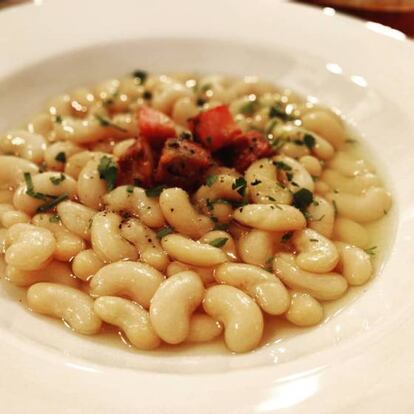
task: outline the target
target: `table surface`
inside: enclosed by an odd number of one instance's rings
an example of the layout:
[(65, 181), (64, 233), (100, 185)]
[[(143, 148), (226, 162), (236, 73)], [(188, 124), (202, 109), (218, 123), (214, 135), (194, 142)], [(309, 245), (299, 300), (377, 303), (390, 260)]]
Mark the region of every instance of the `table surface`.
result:
[[(401, 31), (410, 37), (414, 37), (414, 10), (406, 12), (381, 12), (342, 7), (335, 7), (334, 8), (339, 11), (364, 19), (380, 23)], [(29, 2), (31, 0), (0, 0), (0, 9)], [(295, 1), (305, 3), (311, 3), (321, 7), (332, 7), (327, 1), (321, 0), (293, 0)]]
[(348, 7), (344, 7), (332, 6), (329, 1), (319, 0), (297, 0), (297, 2), (306, 3), (311, 3), (323, 7), (331, 7), (338, 11), (366, 20), (377, 22), (401, 31), (410, 37), (414, 38), (414, 10), (397, 12), (397, 11), (388, 12), (388, 11), (365, 10)]

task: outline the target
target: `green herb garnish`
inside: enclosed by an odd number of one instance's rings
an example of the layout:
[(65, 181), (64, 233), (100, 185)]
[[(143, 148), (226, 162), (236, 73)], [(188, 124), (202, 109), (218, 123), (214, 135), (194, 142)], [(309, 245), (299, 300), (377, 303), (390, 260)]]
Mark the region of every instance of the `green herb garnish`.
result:
[(214, 230), (220, 230), (224, 231), (228, 230), (229, 225), (226, 223), (220, 223), (216, 222), (214, 228)]
[(42, 205), (37, 208), (37, 212), (39, 213), (43, 213), (48, 211), (52, 209), (58, 205), (61, 202), (69, 198), (69, 195), (66, 193), (64, 193), (59, 196)]
[(303, 138), (303, 141), (304, 145), (310, 149), (311, 149), (316, 146), (316, 141), (314, 137), (310, 134), (306, 133), (305, 134)]
[(166, 187), (165, 185), (159, 185), (145, 190), (145, 194), (149, 197), (153, 198), (155, 197), (159, 197), (161, 193)]
[(145, 83), (146, 80), (148, 76), (148, 74), (146, 71), (142, 70), (136, 70), (132, 72), (132, 76), (136, 79), (139, 80), (141, 84)]
[(301, 189), (293, 194), (293, 206), (304, 212), (309, 205), (313, 202), (313, 196), (312, 192), (305, 188), (301, 188)]
[(66, 156), (65, 152), (60, 152), (55, 156), (55, 160), (62, 163), (66, 163)]
[(337, 205), (335, 200), (332, 200), (332, 202), (334, 210), (334, 215), (337, 216), (338, 214), (338, 210)]
[(54, 118), (54, 122), (59, 123), (57, 124), (62, 124), (63, 118), (62, 120), (62, 116), (58, 114), (56, 114)]
[(274, 166), (278, 169), (285, 171), (291, 171), (292, 169), (293, 168), (284, 162), (282, 161), (273, 161)]
[(263, 181), (256, 179), (254, 181), (250, 183), (252, 186), (255, 186), (261, 183)]
[(206, 184), (209, 188), (210, 187), (218, 180), (218, 176), (216, 175), (209, 175), (211, 176), (207, 176), (206, 180)]
[(100, 178), (106, 181), (107, 187), (110, 192), (115, 188), (117, 176), (117, 167), (113, 159), (107, 156), (103, 156), (100, 160), (100, 162), (98, 166), (98, 170)]
[(49, 217), (49, 222), (52, 223), (57, 223), (61, 221), (60, 216), (56, 214)]
[(224, 246), (228, 240), (228, 238), (225, 237), (221, 238), (217, 238), (208, 243), (214, 247), (220, 248)]
[(99, 124), (103, 127), (110, 127), (122, 132), (128, 132), (127, 129), (121, 127), (114, 123), (110, 120), (106, 118), (99, 115), (100, 114), (94, 114), (95, 118), (98, 120)]
[(149, 91), (144, 91), (143, 95), (143, 99), (146, 100), (151, 100), (152, 98), (152, 93)]
[(249, 100), (249, 101), (244, 103), (240, 108), (239, 110), (240, 112), (241, 113), (248, 116), (253, 114), (257, 109), (259, 104), (257, 100)]
[(269, 117), (272, 118), (278, 117), (285, 121), (294, 120), (295, 118), (285, 112), (285, 110), (283, 110), (279, 104), (276, 104), (269, 109)]
[(50, 177), (50, 182), (51, 180), (52, 184), (57, 186), (58, 185), (66, 179), (65, 175), (62, 172), (59, 177)]
[(232, 185), (232, 189), (237, 191), (241, 196), (244, 196), (245, 194), (247, 184), (246, 180), (242, 177), (238, 177)]
[(288, 232), (284, 234), (281, 239), (281, 242), (284, 243), (288, 242), (292, 237), (293, 236), (293, 232)]
[(51, 199), (49, 198), (53, 198), (53, 196), (49, 196), (46, 194), (38, 192), (35, 191), (31, 175), (28, 171), (24, 173), (24, 178), (26, 186), (26, 194), (33, 198), (44, 201), (47, 201)]
[(364, 249), (364, 250), (368, 255), (372, 256), (372, 257), (376, 255), (377, 251), (376, 253), (377, 246), (372, 246), (372, 247)]
[(126, 193), (127, 191), (128, 195), (132, 194), (134, 191), (134, 186), (130, 185), (129, 184), (126, 188)]
[(166, 236), (173, 233), (174, 231), (174, 229), (168, 226), (161, 228), (156, 234), (156, 237), (159, 239), (161, 239)]

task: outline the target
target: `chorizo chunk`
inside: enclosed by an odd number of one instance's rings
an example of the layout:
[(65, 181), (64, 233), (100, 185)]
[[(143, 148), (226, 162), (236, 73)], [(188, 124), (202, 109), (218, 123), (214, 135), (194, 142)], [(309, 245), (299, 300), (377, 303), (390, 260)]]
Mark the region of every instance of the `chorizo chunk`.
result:
[(183, 188), (187, 190), (193, 190), (202, 183), (205, 172), (211, 165), (211, 158), (209, 152), (198, 144), (187, 140), (173, 138), (166, 141), (163, 148), (156, 173), (156, 182), (170, 186), (175, 186)]
[(154, 161), (152, 151), (148, 142), (144, 137), (138, 137), (133, 145), (130, 146), (127, 150), (120, 158), (118, 162), (119, 170), (118, 172), (117, 185), (133, 184), (137, 182), (146, 187), (152, 186), (153, 182)]

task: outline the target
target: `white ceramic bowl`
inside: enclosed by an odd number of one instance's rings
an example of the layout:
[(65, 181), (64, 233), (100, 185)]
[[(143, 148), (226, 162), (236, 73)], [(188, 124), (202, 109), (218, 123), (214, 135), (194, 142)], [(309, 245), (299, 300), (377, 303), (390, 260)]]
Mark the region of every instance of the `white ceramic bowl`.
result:
[(49, 0), (0, 12), (0, 132), (14, 126), (41, 106), (45, 99), (67, 89), (140, 68), (156, 71), (192, 70), (210, 73), (220, 72), (238, 75), (258, 74), (340, 109), (362, 136), (376, 157), (394, 197), (393, 217), (395, 222), (384, 267), (373, 282), (323, 325), (269, 345), (249, 354), (236, 356), (228, 353), (182, 350), (176, 353), (140, 353), (74, 335), (60, 325), (30, 314), (15, 299), (16, 292), (4, 282), (0, 293), (0, 400), (7, 413), (41, 413), (58, 411), (64, 413), (126, 413), (135, 412), (160, 413), (266, 413), (283, 409), (290, 413), (382, 413), (392, 406), (394, 412), (411, 412), (414, 407), (411, 388), (414, 382), (412, 351), (414, 344), (414, 287), (412, 271), (414, 267), (414, 190), (412, 172), (414, 157), (414, 46), (400, 33), (381, 26), (335, 15), (332, 9), (319, 9), (271, 0), (248, 2), (226, 0), (193, 3), (189, 0), (150, 1)]

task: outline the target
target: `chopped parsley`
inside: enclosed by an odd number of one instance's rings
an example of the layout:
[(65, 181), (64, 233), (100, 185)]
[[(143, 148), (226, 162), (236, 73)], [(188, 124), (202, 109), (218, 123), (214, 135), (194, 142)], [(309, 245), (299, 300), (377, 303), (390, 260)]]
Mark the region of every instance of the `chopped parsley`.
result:
[(311, 149), (316, 146), (316, 141), (314, 137), (310, 134), (306, 133), (305, 134), (303, 138), (303, 141), (304, 145), (310, 149)]
[(128, 195), (132, 194), (134, 191), (134, 186), (130, 185), (129, 184), (126, 188), (126, 193), (127, 191)]
[(62, 201), (66, 200), (69, 197), (67, 193), (64, 193), (59, 196), (50, 195), (38, 192), (37, 193), (34, 189), (32, 178), (30, 173), (26, 172), (24, 174), (24, 178), (26, 185), (26, 194), (31, 197), (40, 200), (45, 201), (45, 203), (39, 206), (36, 211), (40, 213), (48, 211), (53, 208)]
[(57, 186), (58, 185), (66, 179), (66, 177), (62, 172), (59, 177), (50, 177), (50, 180), (52, 184)]
[(274, 197), (270, 196), (266, 196), (268, 200), (272, 201), (276, 201), (276, 199)]
[(59, 220), (61, 220), (59, 215), (56, 214), (49, 217), (49, 222), (52, 223), (57, 223), (61, 221)]
[(66, 156), (65, 152), (60, 152), (55, 156), (55, 160), (62, 163), (66, 163)]
[(132, 72), (132, 76), (136, 79), (142, 84), (145, 83), (146, 80), (148, 76), (148, 74), (146, 71), (142, 70), (136, 70)]
[(310, 220), (314, 222), (319, 222), (323, 220), (325, 216), (324, 213), (322, 216), (317, 219), (314, 219), (311, 215)]
[(110, 127), (122, 132), (129, 132), (124, 128), (123, 128), (118, 125), (114, 123), (110, 120), (98, 114), (95, 114), (94, 116), (102, 127)]
[(214, 247), (220, 248), (224, 246), (228, 240), (227, 236), (222, 238), (217, 238), (208, 243)]
[(288, 242), (292, 237), (293, 236), (293, 232), (288, 232), (284, 234), (281, 239), (281, 242), (284, 243)]
[(62, 116), (58, 114), (56, 114), (54, 118), (54, 122), (59, 123), (57, 124), (62, 124), (63, 118), (62, 120)]
[(37, 210), (38, 213), (43, 213), (48, 211), (54, 208), (61, 202), (69, 198), (68, 194), (66, 193), (64, 193), (57, 197), (56, 197), (48, 202), (38, 207)]
[(248, 116), (253, 114), (258, 108), (258, 102), (255, 98), (255, 100), (250, 100), (246, 102), (242, 105), (241, 106), (239, 110), (243, 115), (247, 115)]
[(211, 200), (207, 198), (206, 201), (206, 205), (209, 211), (211, 211), (214, 209), (214, 205), (217, 204), (232, 205), (232, 203), (228, 200), (220, 198), (219, 198), (215, 200)]
[(210, 187), (218, 180), (218, 176), (216, 175), (211, 175), (206, 178), (206, 184), (209, 188)]
[(277, 119), (272, 119), (266, 127), (265, 130), (265, 134), (269, 135), (270, 133), (271, 135), (274, 128), (280, 121)]
[(117, 176), (117, 167), (113, 159), (107, 156), (103, 156), (100, 160), (100, 162), (98, 166), (98, 170), (100, 178), (106, 181), (107, 187), (109, 191), (113, 190), (115, 187)]
[(294, 120), (295, 118), (288, 114), (281, 108), (280, 104), (277, 104), (269, 108), (269, 117), (272, 118), (276, 118), (274, 117), (280, 118), (285, 121)]
[(332, 201), (332, 202), (334, 210), (335, 217), (336, 216), (338, 215), (338, 210), (337, 205), (335, 200)]
[(291, 171), (292, 169), (293, 168), (284, 162), (282, 161), (273, 161), (274, 166), (278, 169), (285, 171)]
[(147, 91), (144, 91), (143, 95), (143, 99), (146, 100), (151, 100), (152, 98), (152, 94), (151, 92), (146, 90)]
[(174, 229), (168, 226), (162, 228), (156, 233), (156, 237), (159, 239), (161, 239), (166, 236), (173, 233), (174, 231)]
[(53, 196), (49, 196), (46, 194), (38, 192), (35, 191), (31, 175), (28, 171), (24, 173), (24, 178), (26, 186), (26, 194), (31, 197), (39, 200), (46, 201), (51, 200), (49, 199), (54, 197)]
[(345, 140), (346, 143), (351, 144), (356, 144), (358, 141), (354, 139), (350, 138), (349, 138)]
[(372, 256), (372, 257), (376, 255), (377, 251), (376, 253), (377, 246), (373, 246), (371, 247), (363, 250), (369, 255)]
[(145, 190), (145, 194), (149, 197), (153, 198), (155, 197), (159, 197), (161, 193), (166, 187), (165, 185), (159, 185)]
[(256, 179), (254, 181), (250, 183), (252, 186), (255, 186), (261, 183), (263, 181)]
[(229, 225), (225, 223), (220, 223), (216, 222), (214, 228), (214, 230), (228, 230)]
[(320, 240), (312, 238), (308, 240), (311, 242), (317, 242)]
[(236, 179), (232, 185), (232, 189), (237, 191), (241, 196), (244, 196), (245, 194), (247, 184), (246, 180), (242, 177), (240, 177)]
[(305, 188), (301, 188), (301, 189), (294, 193), (293, 196), (293, 206), (304, 212), (309, 205), (313, 202), (313, 196), (312, 192)]

